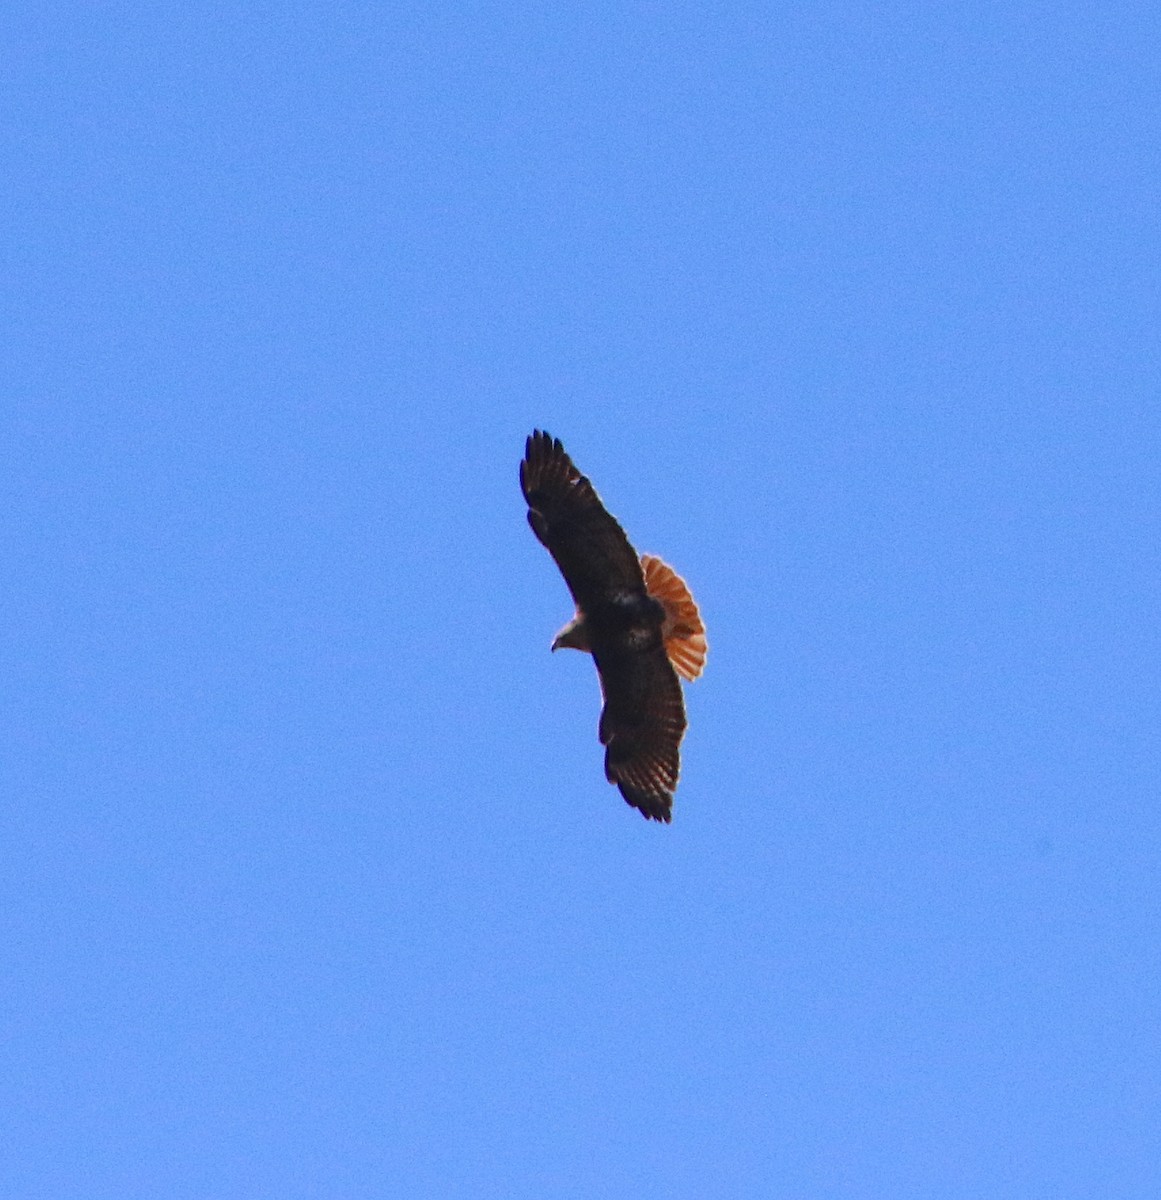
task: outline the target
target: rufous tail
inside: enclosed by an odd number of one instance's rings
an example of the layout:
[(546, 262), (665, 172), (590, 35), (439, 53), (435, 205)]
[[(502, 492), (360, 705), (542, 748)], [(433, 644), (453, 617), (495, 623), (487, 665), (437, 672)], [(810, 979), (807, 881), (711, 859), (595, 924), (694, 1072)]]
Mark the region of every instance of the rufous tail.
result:
[(703, 671), (708, 649), (704, 626), (697, 607), (684, 580), (657, 556), (643, 554), (640, 558), (648, 593), (661, 603), (665, 611), (663, 637), (667, 655), (678, 674), (687, 681), (695, 680)]

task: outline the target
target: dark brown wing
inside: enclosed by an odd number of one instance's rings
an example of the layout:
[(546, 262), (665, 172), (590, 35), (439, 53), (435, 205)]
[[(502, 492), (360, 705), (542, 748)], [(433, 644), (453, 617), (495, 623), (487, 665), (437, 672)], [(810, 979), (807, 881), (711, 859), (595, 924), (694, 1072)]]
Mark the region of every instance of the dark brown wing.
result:
[(649, 818), (669, 823), (680, 768), (679, 747), (687, 724), (681, 685), (662, 644), (658, 644), (654, 649), (633, 654), (602, 655), (594, 651), (605, 700), (599, 732), (601, 742), (607, 746), (605, 765), (607, 780), (617, 784), (626, 801)]
[(528, 517), (532, 529), (551, 554), (560, 569), (580, 611), (589, 611), (611, 595), (628, 591), (645, 593), (644, 575), (637, 555), (619, 524), (604, 507), (590, 481), (575, 467), (559, 440), (537, 430), (527, 439), (525, 456), (520, 466), (520, 483), (529, 508)]
[(598, 736), (606, 748), (606, 778), (618, 785), (626, 801), (650, 818), (668, 823), (679, 772), (679, 748), (686, 724), (680, 681), (666, 653), (663, 637), (664, 606), (648, 595), (642, 565), (619, 524), (604, 507), (588, 479), (573, 464), (559, 441), (537, 430), (528, 439), (519, 474), (532, 530), (553, 556), (583, 617), (605, 700)]

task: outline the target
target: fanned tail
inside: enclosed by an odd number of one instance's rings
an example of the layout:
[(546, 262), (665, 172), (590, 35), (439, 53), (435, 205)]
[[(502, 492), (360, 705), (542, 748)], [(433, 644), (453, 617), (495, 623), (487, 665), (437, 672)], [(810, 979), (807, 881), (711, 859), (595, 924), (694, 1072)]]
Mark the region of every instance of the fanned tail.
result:
[(648, 593), (661, 603), (665, 612), (665, 619), (662, 632), (666, 652), (674, 668), (683, 679), (690, 681), (697, 679), (704, 669), (708, 648), (704, 626), (698, 609), (685, 582), (671, 567), (655, 556), (643, 554), (640, 558)]

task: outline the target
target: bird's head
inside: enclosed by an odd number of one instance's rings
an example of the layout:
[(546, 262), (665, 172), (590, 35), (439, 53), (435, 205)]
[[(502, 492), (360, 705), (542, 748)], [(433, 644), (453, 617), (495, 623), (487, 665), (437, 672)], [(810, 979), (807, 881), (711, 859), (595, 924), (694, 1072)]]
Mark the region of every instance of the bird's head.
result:
[(562, 648), (571, 648), (590, 653), (591, 647), (588, 628), (585, 623), (583, 615), (578, 612), (575, 617), (557, 633), (550, 648), (553, 652)]

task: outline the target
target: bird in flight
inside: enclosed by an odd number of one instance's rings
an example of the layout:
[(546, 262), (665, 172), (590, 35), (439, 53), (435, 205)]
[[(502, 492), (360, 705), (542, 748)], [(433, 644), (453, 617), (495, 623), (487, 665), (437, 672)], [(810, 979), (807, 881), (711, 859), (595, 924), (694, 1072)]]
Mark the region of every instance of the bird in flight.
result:
[(669, 823), (680, 766), (679, 747), (687, 725), (680, 677), (690, 682), (702, 673), (707, 653), (706, 630), (685, 582), (666, 564), (654, 556), (637, 554), (616, 519), (606, 510), (589, 480), (575, 467), (559, 440), (537, 429), (527, 440), (519, 476), (532, 530), (556, 562), (575, 601), (576, 615), (555, 637), (551, 649), (572, 648), (593, 654), (604, 701), (599, 724), (599, 741), (606, 747), (605, 770), (608, 781), (617, 785), (626, 801), (648, 818)]

